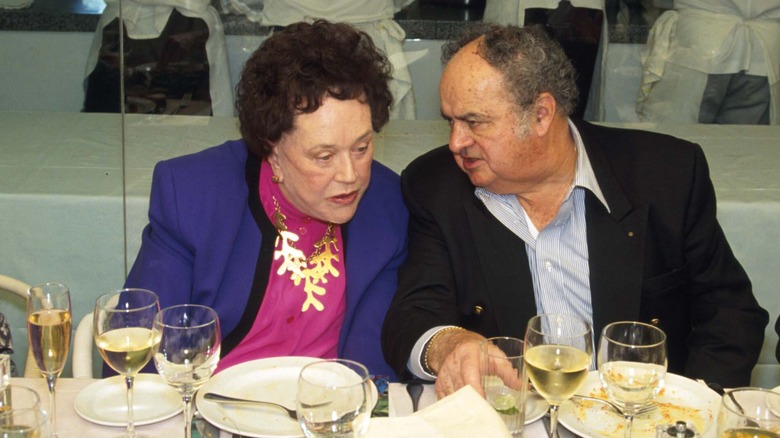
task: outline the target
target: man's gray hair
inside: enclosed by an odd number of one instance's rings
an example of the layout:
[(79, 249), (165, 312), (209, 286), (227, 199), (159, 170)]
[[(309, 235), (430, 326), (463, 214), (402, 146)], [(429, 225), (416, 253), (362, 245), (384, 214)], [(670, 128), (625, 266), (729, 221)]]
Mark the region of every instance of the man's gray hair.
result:
[(485, 37), (478, 45), (478, 54), (501, 73), (520, 113), (530, 111), (536, 98), (540, 93), (547, 92), (553, 96), (557, 105), (557, 111), (564, 116), (569, 116), (577, 105), (579, 92), (576, 83), (576, 71), (560, 45), (539, 24), (525, 27), (505, 26), (487, 23), (480, 23), (466, 29), (459, 38), (444, 45), (442, 49), (442, 62), (445, 66), (457, 52), (470, 42), (481, 37)]

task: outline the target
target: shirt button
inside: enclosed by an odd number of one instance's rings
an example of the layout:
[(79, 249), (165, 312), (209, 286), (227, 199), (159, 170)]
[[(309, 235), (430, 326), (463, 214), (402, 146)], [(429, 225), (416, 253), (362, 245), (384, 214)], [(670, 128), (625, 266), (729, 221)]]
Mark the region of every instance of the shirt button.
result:
[(305, 236), (307, 233), (307, 228), (305, 227), (301, 227), (297, 229), (299, 230), (298, 231), (300, 236)]
[(552, 262), (548, 261), (545, 261), (544, 266), (548, 272), (552, 271), (552, 266), (553, 268)]

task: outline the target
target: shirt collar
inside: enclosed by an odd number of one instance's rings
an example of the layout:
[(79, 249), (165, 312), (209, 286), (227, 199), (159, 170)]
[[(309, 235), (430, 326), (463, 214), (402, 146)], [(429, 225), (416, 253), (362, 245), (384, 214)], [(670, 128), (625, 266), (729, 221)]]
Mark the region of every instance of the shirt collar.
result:
[[(592, 192), (608, 211), (610, 211), (609, 206), (601, 190), (592, 167), (579, 132), (571, 119), (568, 119), (568, 123), (577, 151), (577, 161), (572, 188), (579, 187), (586, 189)], [(478, 186), (475, 190), (475, 195), (484, 201), (485, 198), (500, 198), (504, 196), (515, 196), (513, 195), (498, 195)]]

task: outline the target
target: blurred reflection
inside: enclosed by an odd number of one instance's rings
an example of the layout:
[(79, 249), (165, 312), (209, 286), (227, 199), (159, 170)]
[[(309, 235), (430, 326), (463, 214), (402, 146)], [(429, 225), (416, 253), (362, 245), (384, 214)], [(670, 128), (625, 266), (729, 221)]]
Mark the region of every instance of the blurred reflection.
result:
[[(209, 30), (204, 20), (185, 16), (173, 9), (162, 32), (157, 37), (142, 39), (131, 38), (124, 29), (125, 81), (125, 111), (129, 113), (186, 114), (210, 115), (212, 111), (209, 84), (209, 64), (206, 53), (206, 42), (209, 36)], [(103, 29), (101, 45), (96, 66), (87, 78), (84, 112), (119, 112), (119, 22), (116, 17)]]
[(744, 1), (722, 0), (675, 0), (675, 9), (660, 16), (651, 30), (643, 57), (643, 76), (637, 104), (637, 112), (641, 120), (671, 123), (763, 124), (778, 124), (780, 63), (780, 0), (754, 0)]

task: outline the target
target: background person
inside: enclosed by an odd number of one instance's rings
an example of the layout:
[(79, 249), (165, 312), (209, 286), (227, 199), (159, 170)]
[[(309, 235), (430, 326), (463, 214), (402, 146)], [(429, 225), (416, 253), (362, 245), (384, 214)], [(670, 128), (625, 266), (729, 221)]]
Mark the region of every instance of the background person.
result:
[(761, 348), (768, 316), (755, 300), (748, 277), (732, 253), (716, 217), (716, 198), (700, 146), (662, 134), (602, 127), (568, 118), (576, 100), (575, 72), (560, 46), (538, 27), (490, 26), (472, 31), (443, 49), (444, 68), (440, 84), (441, 112), (451, 126), (450, 143), (415, 159), (402, 173), (402, 191), (410, 213), (409, 255), (399, 274), (399, 288), (386, 318), (382, 336), (385, 355), (396, 371), (435, 378), (437, 394), (446, 395), (467, 384), (479, 387), (478, 344), (484, 337), (505, 336), (522, 337), (528, 320), (539, 313), (568, 313), (590, 322), (596, 336), (608, 322), (633, 319), (656, 325), (666, 332), (670, 371), (730, 387), (747, 385)]

